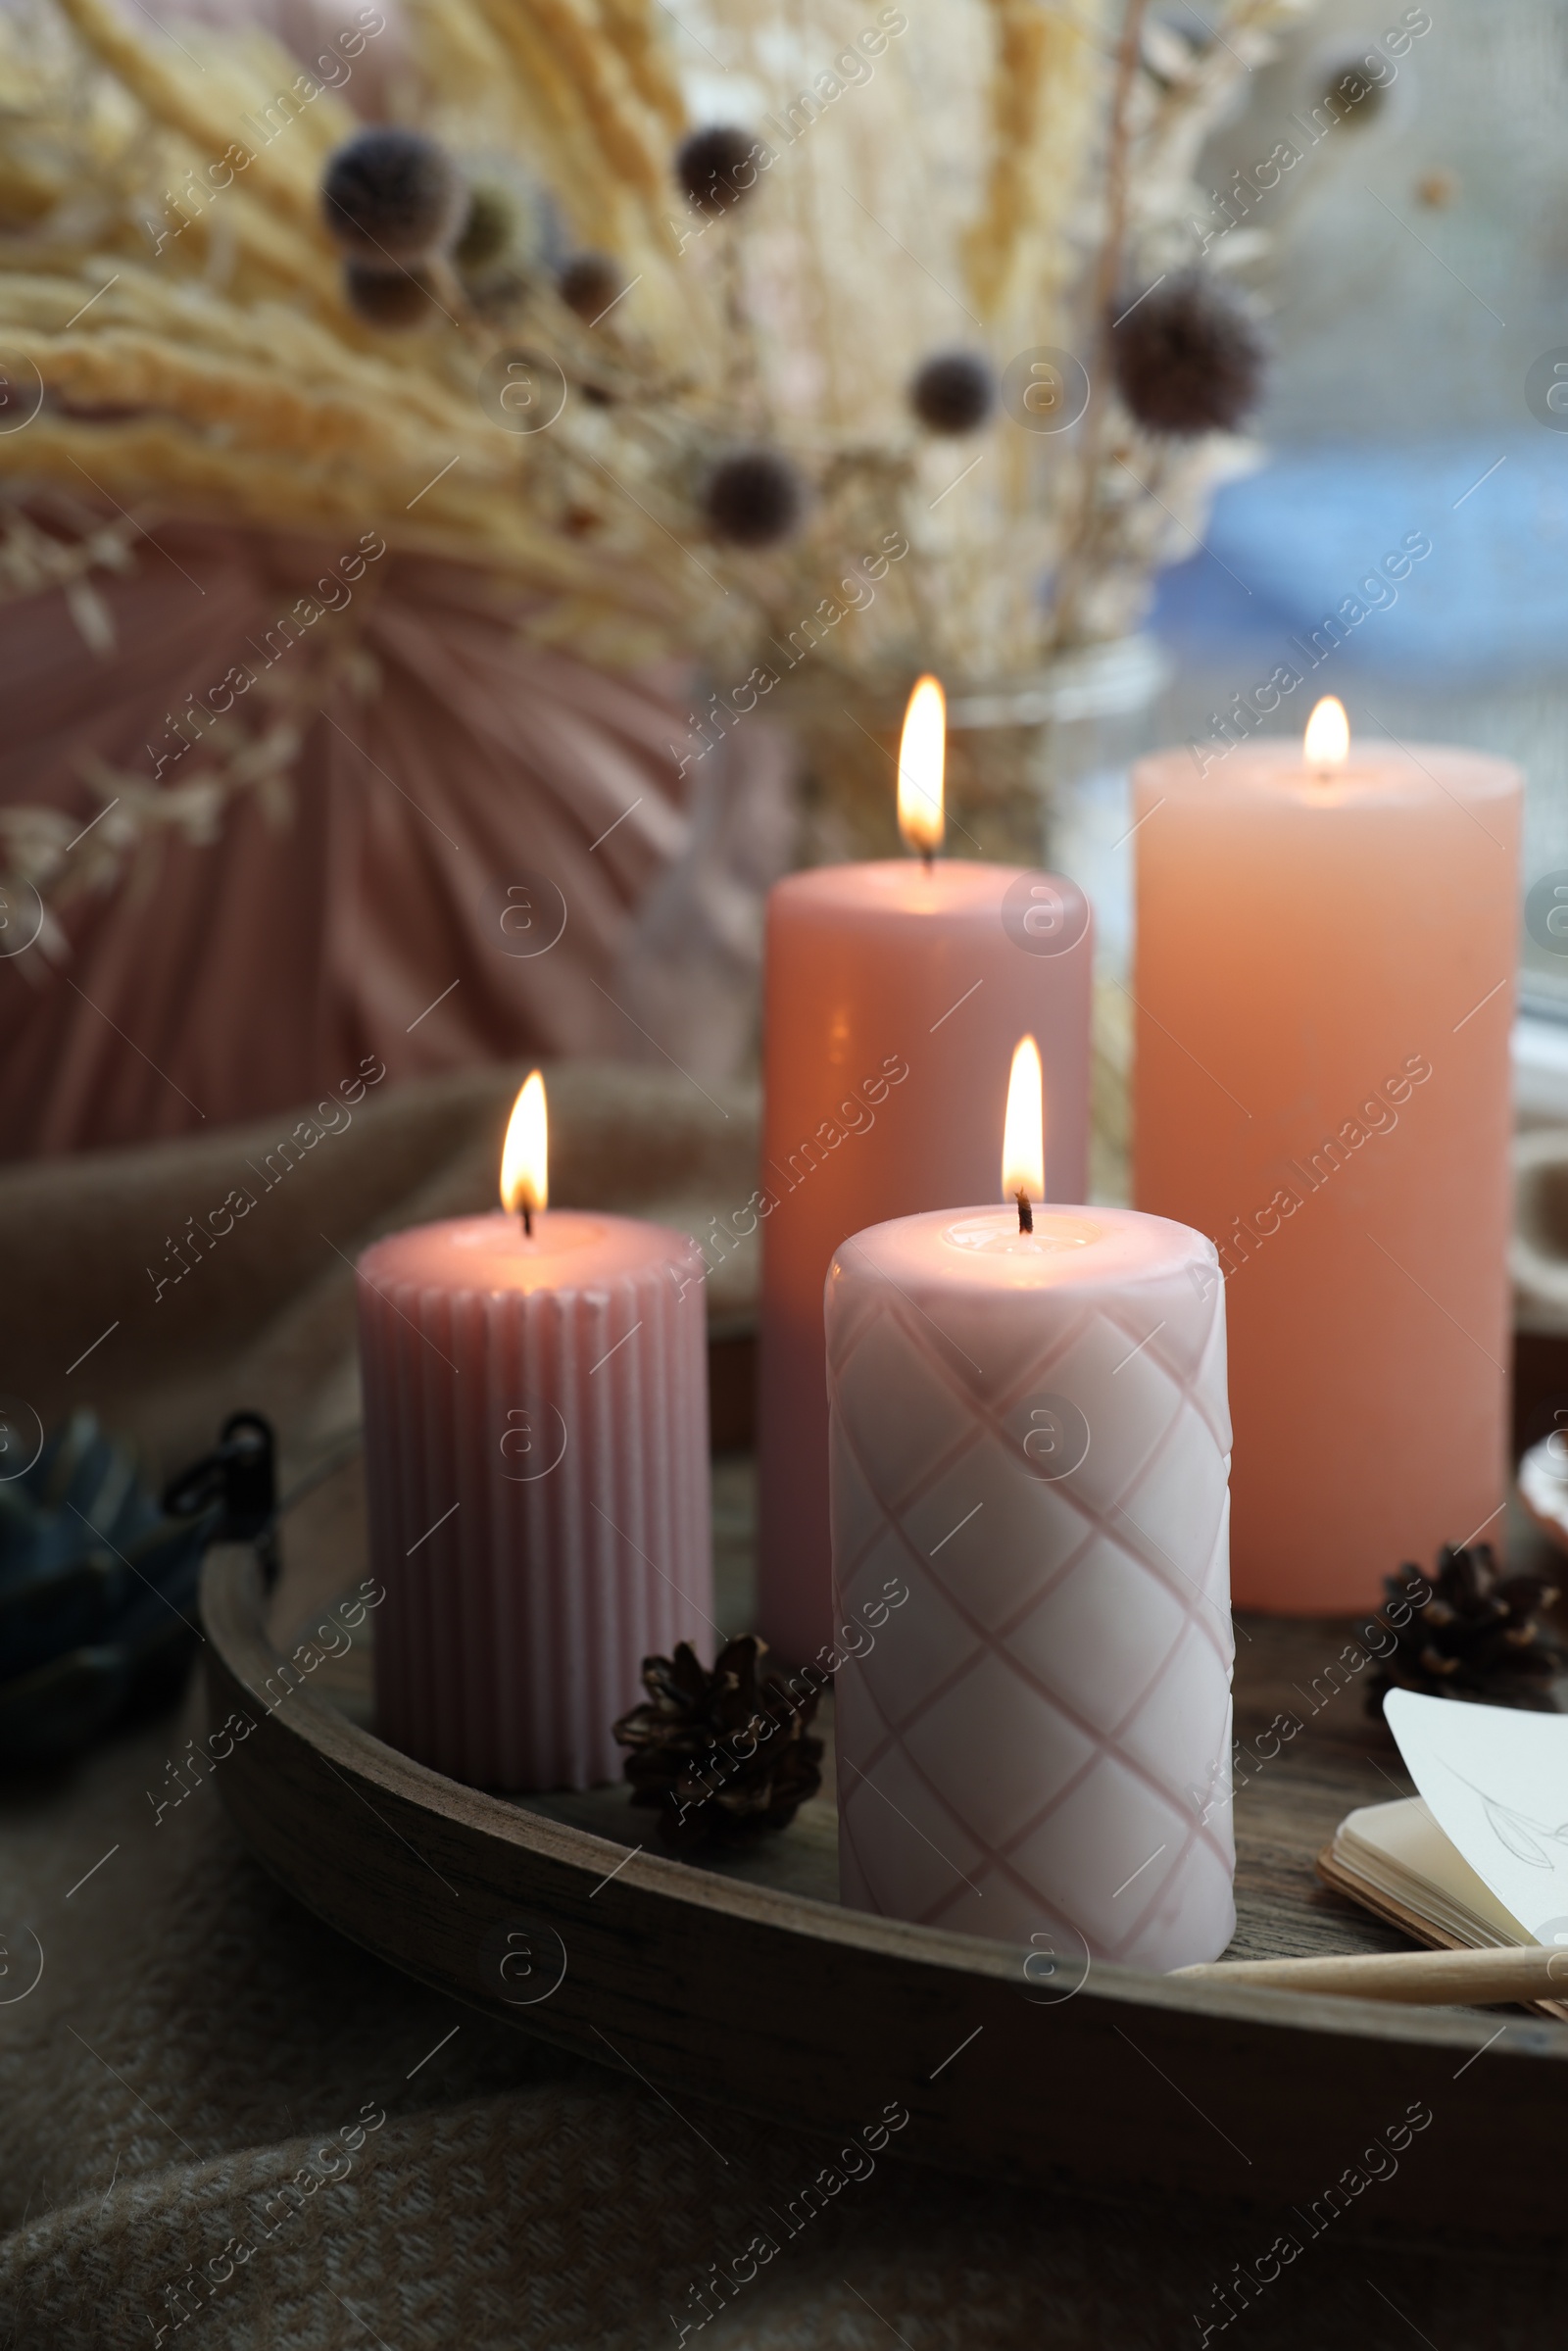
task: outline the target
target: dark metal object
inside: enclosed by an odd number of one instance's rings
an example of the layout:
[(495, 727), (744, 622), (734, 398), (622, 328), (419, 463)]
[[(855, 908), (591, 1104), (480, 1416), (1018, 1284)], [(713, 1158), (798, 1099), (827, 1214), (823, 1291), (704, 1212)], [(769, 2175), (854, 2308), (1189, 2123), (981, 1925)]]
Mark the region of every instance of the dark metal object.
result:
[(220, 1505), (219, 1522), (209, 1542), (254, 1542), (261, 1556), (269, 1590), (275, 1584), (278, 1572), (275, 1530), (275, 1439), (270, 1424), (257, 1412), (242, 1410), (231, 1414), (223, 1425), (218, 1447), (170, 1481), (163, 1494), (163, 1510), (170, 1516), (187, 1518)]
[(273, 1438), (270, 1424), (253, 1412), (231, 1414), (216, 1450), (172, 1481), (161, 1500), (146, 1484), (134, 1449), (105, 1433), (91, 1413), (83, 1410), (52, 1432), (30, 1469), (0, 1487), (0, 1763), (53, 1763), (77, 1752), (119, 1723), (155, 1711), (179, 1695), (198, 1642), (196, 1592), (202, 1556), (214, 1541), (252, 1541), (275, 1579)]

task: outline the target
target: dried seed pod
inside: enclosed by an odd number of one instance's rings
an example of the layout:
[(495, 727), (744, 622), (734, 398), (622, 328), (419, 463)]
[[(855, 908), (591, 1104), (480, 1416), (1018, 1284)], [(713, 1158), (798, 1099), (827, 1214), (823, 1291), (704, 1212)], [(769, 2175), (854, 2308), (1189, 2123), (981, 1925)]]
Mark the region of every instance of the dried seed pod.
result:
[(707, 519), (714, 537), (744, 548), (763, 548), (784, 540), (799, 526), (806, 505), (805, 486), (795, 465), (779, 452), (763, 448), (737, 452), (719, 461), (709, 476), (702, 501)]
[(594, 323), (616, 300), (625, 285), (623, 271), (611, 256), (586, 250), (574, 256), (563, 267), (558, 278), (558, 291), (567, 307), (588, 323)]
[(420, 270), (405, 269), (377, 269), (349, 262), (344, 269), (344, 291), (350, 307), (367, 323), (385, 331), (407, 331), (431, 324), (441, 315), (439, 302), (426, 276)]
[(419, 260), (449, 247), (464, 226), (470, 197), (451, 158), (436, 141), (416, 130), (377, 125), (360, 132), (328, 160), (321, 186), (322, 215), (329, 233), (356, 261), (387, 269), (392, 264)]
[(946, 435), (964, 435), (977, 429), (991, 416), (997, 401), (996, 379), (988, 362), (981, 356), (960, 349), (934, 354), (919, 366), (908, 388), (909, 405), (917, 417), (930, 431)]
[(1368, 126), (1385, 112), (1392, 75), (1375, 77), (1365, 70), (1375, 60), (1358, 53), (1332, 67), (1322, 83), (1317, 105), (1326, 109), (1336, 125), (1354, 127)]
[(460, 270), (466, 275), (483, 271), (508, 254), (517, 239), (518, 225), (516, 207), (506, 189), (484, 181), (470, 187), (466, 215), (453, 251), (453, 260)]
[(1262, 395), (1266, 351), (1257, 329), (1243, 304), (1207, 272), (1193, 269), (1156, 284), (1142, 296), (1123, 295), (1116, 301), (1111, 338), (1112, 363), (1119, 394), (1135, 419), (1151, 431), (1185, 438), (1237, 427)]
[(758, 145), (749, 132), (732, 125), (714, 124), (693, 131), (678, 148), (675, 159), (675, 176), (691, 204), (711, 218), (717, 218), (744, 201), (755, 188), (759, 169), (754, 155)]

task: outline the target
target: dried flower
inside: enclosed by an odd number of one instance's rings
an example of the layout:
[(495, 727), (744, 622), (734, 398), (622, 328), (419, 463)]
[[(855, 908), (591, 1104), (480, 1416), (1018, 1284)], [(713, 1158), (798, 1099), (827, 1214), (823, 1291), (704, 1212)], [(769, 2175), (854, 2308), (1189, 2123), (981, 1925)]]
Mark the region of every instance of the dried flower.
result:
[(741, 203), (754, 190), (758, 168), (752, 157), (758, 144), (747, 131), (732, 125), (714, 124), (696, 130), (682, 142), (675, 156), (675, 175), (690, 203), (713, 219)]
[(1186, 438), (1236, 428), (1261, 395), (1266, 352), (1255, 325), (1239, 301), (1206, 272), (1192, 270), (1167, 279), (1139, 297), (1123, 296), (1116, 301), (1111, 345), (1113, 367), (1120, 397), (1137, 421), (1152, 431)]
[(997, 397), (995, 377), (986, 359), (961, 349), (934, 354), (920, 365), (911, 381), (907, 398), (915, 415), (931, 431), (946, 435), (963, 435), (978, 429), (993, 413)]
[(329, 234), (356, 259), (386, 268), (390, 263), (419, 260), (449, 245), (463, 228), (469, 196), (449, 155), (433, 138), (410, 129), (382, 126), (362, 131), (329, 159), (322, 181), (322, 213)]
[(617, 263), (612, 257), (596, 252), (583, 252), (570, 259), (560, 271), (557, 290), (567, 307), (588, 323), (593, 323), (614, 303), (624, 287), (624, 276)]
[(518, 226), (516, 210), (508, 191), (491, 183), (479, 183), (471, 188), (465, 221), (452, 254), (457, 267), (466, 274), (481, 272), (506, 256), (515, 241)]
[(781, 542), (795, 530), (804, 515), (806, 500), (804, 484), (795, 466), (782, 454), (765, 448), (738, 452), (719, 461), (709, 477), (702, 504), (714, 537), (740, 547), (759, 548)]
[(344, 292), (350, 306), (366, 322), (384, 331), (407, 331), (431, 323), (440, 314), (440, 306), (424, 273), (408, 269), (376, 269), (352, 262), (344, 266)]
[(1335, 123), (1360, 127), (1368, 124), (1384, 111), (1390, 80), (1381, 77), (1375, 79), (1363, 69), (1374, 60), (1353, 55), (1332, 69), (1325, 79), (1317, 103), (1327, 109)]
[[(1137, 626), (1170, 526), (1198, 526), (1226, 459), (1202, 438), (1166, 447), (1157, 495), (1133, 490), (1120, 435), (1008, 445), (1006, 462), (937, 512), (908, 402), (926, 348), (888, 223), (927, 211), (933, 237), (962, 270), (976, 352), (1075, 340), (1077, 286), (1117, 281), (1129, 222), (1139, 252), (1163, 257), (1200, 207), (1194, 163), (1299, 0), (1241, 0), (1220, 37), (1160, 39), (1148, 17), (1137, 83), (1115, 122), (1095, 12), (1028, 0), (919, 12), (871, 99), (825, 100), (824, 168), (850, 165), (862, 202), (802, 204), (752, 253), (724, 232), (736, 202), (810, 121), (827, 76), (784, 103), (779, 127), (701, 128), (688, 117), (675, 18), (648, 0), (461, 0), (408, 11), (401, 129), (370, 129), (322, 89), (287, 137), (258, 134), (285, 86), (283, 59), (254, 26), (211, 29), (197, 59), (118, 0), (42, 0), (0, 15), (0, 187), (14, 225), (0, 271), (0, 335), (43, 378), (45, 405), (26, 433), (0, 434), (0, 597), (69, 585), (81, 627), (101, 529), (39, 535), (30, 518), (40, 488), (74, 514), (85, 470), (117, 516), (195, 514), (224, 527), (337, 534), (373, 526), (553, 600), (530, 631), (616, 670), (679, 650), (745, 674), (781, 619), (813, 609), (872, 522), (902, 549), (870, 610), (834, 648), (848, 687), (878, 698), (932, 661), (978, 684)], [(0, 810), (0, 869), (62, 902), (79, 874), (107, 887), (140, 838), (259, 790), (240, 720), (196, 797), (102, 769), (92, 780), (117, 807), (79, 847), (63, 812), (25, 805)], [(548, 434), (501, 434), (473, 391), (473, 370), (512, 348), (525, 314), (528, 343), (572, 384), (559, 426)], [(801, 720), (827, 783), (811, 854), (847, 855), (885, 820), (885, 786), (861, 787), (831, 696)], [(781, 33), (814, 55), (829, 0), (801, 12), (713, 0), (733, 86), (778, 94)], [(611, 312), (585, 381), (585, 331), (562, 303), (533, 301), (577, 251), (614, 254), (636, 295)], [(740, 526), (692, 563), (711, 476), (724, 454), (765, 442), (797, 463), (711, 478), (714, 529)], [(266, 733), (265, 789), (280, 788), (303, 723)], [(639, 489), (611, 508), (613, 529), (579, 531), (606, 475)], [(748, 558), (811, 494), (792, 543)], [(232, 142), (249, 159), (231, 193), (217, 160)], [(489, 191), (514, 213), (511, 242), (483, 258), (502, 222)], [(461, 318), (455, 332), (381, 331)], [(323, 234), (323, 173), (341, 190)]]

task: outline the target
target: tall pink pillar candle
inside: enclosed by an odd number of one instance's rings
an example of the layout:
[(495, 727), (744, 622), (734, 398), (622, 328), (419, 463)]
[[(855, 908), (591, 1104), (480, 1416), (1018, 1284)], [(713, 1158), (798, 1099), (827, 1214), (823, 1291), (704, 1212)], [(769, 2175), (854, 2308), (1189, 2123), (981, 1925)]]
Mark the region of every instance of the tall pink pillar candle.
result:
[(1496, 1534), (1504, 1494), (1509, 1344), (1509, 1037), (1514, 990), (1521, 783), (1513, 766), (1478, 754), (1382, 741), (1354, 746), (1339, 769), (1310, 769), (1297, 742), (1259, 741), (1229, 751), (1200, 774), (1190, 752), (1160, 754), (1135, 770), (1137, 848), (1135, 1197), (1140, 1207), (1182, 1220), (1213, 1238), (1227, 1284), (1236, 1428), (1232, 1575), (1239, 1602), (1297, 1614), (1366, 1607), (1402, 1561), (1430, 1562), (1440, 1544)]
[(860, 1232), (835, 1253), (826, 1293), (836, 1618), (849, 1658), (836, 1675), (841, 1892), (845, 1904), (1017, 1943), (1068, 1960), (1102, 1957), (1161, 1970), (1219, 1956), (1234, 1933), (1230, 1771), (1232, 1636), (1227, 1576), (1227, 1416), (1224, 1291), (1209, 1243), (1184, 1227), (1123, 1209), (1046, 1207), (1025, 1235), (1013, 1208), (920, 1214)]
[(379, 1612), (374, 1662), (377, 1729), (392, 1745), (466, 1783), (513, 1789), (580, 1788), (621, 1775), (612, 1724), (638, 1700), (640, 1660), (684, 1639), (710, 1655), (712, 1608), (702, 1257), (694, 1243), (673, 1231), (609, 1214), (549, 1210), (535, 1214), (531, 1240), (515, 1215), (477, 1216), (412, 1229), (374, 1244), (359, 1261), (359, 1299), (371, 1562), (389, 1596)]
[(1057, 876), (958, 859), (906, 859), (808, 870), (780, 882), (769, 896), (764, 995), (764, 1108), (762, 1189), (753, 1206), (763, 1221), (760, 1414), (760, 1608), (762, 1633), (790, 1660), (808, 1658), (832, 1633), (822, 1285), (834, 1250), (850, 1234), (893, 1216), (956, 1204), (992, 1194), (1011, 1053), (1021, 1032), (1037, 1037), (1045, 1068), (1048, 1198), (1078, 1200), (1087, 1188), (1092, 942), (1089, 904), (1074, 884)]

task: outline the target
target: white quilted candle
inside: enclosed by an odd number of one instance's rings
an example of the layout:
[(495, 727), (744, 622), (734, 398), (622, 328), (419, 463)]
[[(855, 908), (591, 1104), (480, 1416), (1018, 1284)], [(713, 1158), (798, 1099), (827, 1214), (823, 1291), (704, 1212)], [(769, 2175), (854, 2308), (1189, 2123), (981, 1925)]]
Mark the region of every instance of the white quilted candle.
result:
[(1015, 1208), (921, 1214), (875, 1226), (840, 1247), (826, 1283), (834, 1582), (839, 1623), (853, 1629), (892, 1578), (908, 1586), (909, 1599), (839, 1669), (836, 1687), (842, 1900), (848, 1905), (1053, 1951), (1164, 1970), (1219, 1956), (1235, 1932), (1230, 1783), (1229, 1449), (1223, 1285), (1210, 1242), (1184, 1226), (1130, 1210), (1037, 1208), (1027, 1234)]

